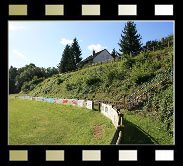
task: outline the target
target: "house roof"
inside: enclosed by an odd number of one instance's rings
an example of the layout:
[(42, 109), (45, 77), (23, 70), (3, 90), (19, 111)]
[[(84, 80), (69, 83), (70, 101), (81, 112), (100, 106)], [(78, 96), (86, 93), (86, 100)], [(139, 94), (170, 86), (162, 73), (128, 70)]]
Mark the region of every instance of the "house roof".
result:
[[(88, 62), (86, 61), (92, 60), (98, 55), (105, 50), (112, 56), (106, 49), (104, 49), (96, 53), (94, 54), (96, 55), (90, 55), (90, 56), (83, 60), (83, 62)], [(114, 58), (114, 57), (113, 56), (113, 58)]]

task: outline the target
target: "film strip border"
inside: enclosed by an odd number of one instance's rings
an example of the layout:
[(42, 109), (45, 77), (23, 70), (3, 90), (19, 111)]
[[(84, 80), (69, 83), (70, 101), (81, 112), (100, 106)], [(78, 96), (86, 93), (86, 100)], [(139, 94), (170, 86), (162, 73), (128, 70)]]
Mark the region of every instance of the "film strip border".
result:
[[(66, 150), (61, 150), (55, 149), (57, 150), (52, 150), (48, 149), (50, 150), (45, 150), (39, 151), (38, 149), (39, 155), (39, 159), (42, 163), (43, 164), (45, 162), (49, 163), (58, 162), (70, 162), (76, 159), (76, 161), (83, 162), (90, 161), (88, 162), (95, 161), (101, 162), (105, 161), (105, 162), (111, 158), (114, 163), (116, 162), (120, 162), (120, 163), (125, 161), (128, 162), (132, 161), (134, 162), (143, 161), (145, 160), (143, 151), (139, 150), (130, 149), (126, 150), (113, 150), (112, 154), (111, 151), (107, 150), (100, 150), (96, 149), (88, 150), (80, 150), (76, 149), (72, 151), (73, 155)], [(30, 160), (34, 160), (35, 154), (35, 152), (31, 150), (9, 150), (8, 158), (10, 164), (11, 163), (22, 163), (20, 162), (28, 163), (32, 161)], [(151, 151), (151, 155), (148, 155), (151, 157), (147, 157), (148, 161), (156, 162), (163, 161), (173, 162), (174, 161), (174, 157), (175, 151), (170, 149), (160, 149), (156, 150), (156, 149)], [(112, 156), (108, 159), (106, 159), (110, 156)], [(72, 156), (74, 155), (75, 157)]]
[[(45, 5), (41, 7), (45, 9), (42, 11), (42, 16), (65, 16), (65, 5), (63, 4), (45, 4)], [(103, 7), (99, 4), (82, 4), (80, 9), (81, 16), (101, 16), (101, 7)], [(118, 11), (117, 15), (120, 16), (138, 16), (138, 5), (136, 4), (118, 4), (118, 8), (117, 11)], [(30, 6), (26, 4), (9, 4), (9, 16), (28, 16), (29, 14), (29, 10)], [(174, 14), (174, 5), (172, 4), (155, 4), (154, 7), (154, 15), (157, 16), (173, 16)]]
[[(137, 161), (142, 165), (146, 165), (150, 162), (154, 163), (154, 165), (159, 164), (159, 162), (165, 161), (165, 165), (169, 162), (174, 162), (178, 160), (176, 156), (177, 152), (176, 147), (172, 146), (134, 146), (88, 146), (51, 146), (47, 148), (47, 146), (29, 146), (31, 147), (23, 146), (7, 146), (6, 150), (0, 151), (0, 160), (6, 160), (6, 165), (70, 165), (74, 163), (83, 165), (82, 163), (89, 165), (90, 161), (96, 165), (106, 164), (109, 162), (115, 165), (121, 164), (123, 162), (133, 162), (134, 166)], [(126, 3), (118, 3), (118, 0), (114, 0), (109, 3), (105, 2), (98, 3), (96, 0), (92, 1), (87, 1), (72, 2), (69, 0), (42, 0), (42, 2), (27, 0), (9, 0), (7, 4), (8, 5), (7, 16), (11, 19), (17, 19), (21, 18), (26, 19), (53, 19), (54, 17), (58, 19), (66, 18), (74, 18), (76, 19), (92, 17), (92, 19), (101, 19), (105, 17), (112, 18), (127, 19), (131, 18), (136, 19), (142, 18), (147, 20), (160, 18), (167, 19), (175, 17), (175, 6), (174, 1), (165, 1), (161, 3), (157, 1), (153, 3), (148, 1), (140, 2), (136, 0)]]

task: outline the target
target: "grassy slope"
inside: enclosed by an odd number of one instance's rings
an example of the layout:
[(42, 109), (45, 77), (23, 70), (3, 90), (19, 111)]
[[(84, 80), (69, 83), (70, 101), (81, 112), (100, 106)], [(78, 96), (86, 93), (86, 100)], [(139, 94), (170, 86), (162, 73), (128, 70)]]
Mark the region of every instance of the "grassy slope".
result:
[(125, 114), (123, 123), (125, 127), (124, 129), (124, 133), (123, 137), (122, 144), (173, 144), (173, 138), (166, 130), (166, 125), (157, 121), (153, 120), (152, 119), (148, 117), (144, 117), (134, 112), (131, 112), (123, 110), (124, 115)]
[[(104, 64), (88, 68), (62, 75), (56, 75), (43, 81), (42, 83), (38, 84), (34, 90), (29, 93), (29, 95), (34, 96), (54, 97), (63, 98), (79, 98), (83, 99), (85, 97), (90, 98), (110, 100), (120, 100), (124, 95), (128, 95), (132, 93), (144, 83), (152, 79), (156, 75), (160, 73), (171, 65), (173, 52), (172, 48), (167, 48), (167, 49), (154, 52), (150, 52), (149, 54), (142, 54), (137, 56), (132, 59), (132, 67), (129, 66), (130, 61), (125, 61), (125, 60), (117, 62)], [(143, 77), (141, 82), (137, 81), (139, 77)]]
[[(84, 108), (48, 103), (25, 100), (10, 98), (9, 101), (9, 144), (13, 145), (32, 144), (44, 145), (55, 144), (110, 144), (110, 143), (115, 132), (115, 129), (111, 121), (103, 115), (95, 111), (89, 110)], [(102, 138), (98, 138), (94, 137), (94, 128), (98, 126), (103, 126)]]
[[(132, 93), (137, 89), (142, 86), (142, 84), (150, 80), (156, 75), (160, 73), (172, 65), (172, 60), (173, 50), (171, 47), (166, 49), (139, 55), (135, 57), (130, 61), (125, 60), (112, 63), (102, 64), (88, 68), (62, 75), (57, 75), (51, 78), (47, 79), (38, 85), (34, 90), (29, 93), (29, 95), (34, 96), (54, 97), (63, 98), (79, 98), (83, 99), (84, 97), (91, 98), (109, 100), (120, 100), (124, 95), (128, 95)], [(125, 113), (125, 131), (123, 143), (127, 144), (140, 143), (147, 143), (170, 144), (173, 142), (173, 138), (165, 131), (165, 126), (157, 121), (154, 121), (148, 117), (142, 117), (144, 116), (129, 113)], [(166, 88), (162, 88), (161, 84), (158, 88), (162, 90), (157, 93), (163, 93), (168, 87), (172, 86), (172, 82), (169, 81), (166, 86)], [(132, 61), (132, 67), (129, 67), (129, 65)], [(140, 83), (138, 78), (142, 78)], [(149, 133), (150, 137), (147, 137)], [(140, 127), (140, 130), (137, 128)]]

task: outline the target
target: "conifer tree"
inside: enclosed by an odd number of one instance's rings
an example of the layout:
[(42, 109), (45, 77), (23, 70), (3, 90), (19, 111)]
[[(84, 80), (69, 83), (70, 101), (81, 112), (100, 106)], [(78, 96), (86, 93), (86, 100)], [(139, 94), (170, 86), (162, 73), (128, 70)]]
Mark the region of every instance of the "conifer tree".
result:
[(74, 70), (75, 68), (75, 63), (73, 55), (71, 53), (71, 47), (67, 44), (63, 52), (61, 60), (58, 66), (60, 74), (61, 73), (62, 73)]
[(111, 54), (115, 59), (118, 55), (118, 54), (116, 50), (114, 49), (116, 48), (114, 48), (111, 53)]
[(77, 40), (75, 37), (73, 40), (73, 42), (71, 46), (71, 52), (74, 57), (75, 63), (76, 66), (82, 59), (81, 57), (82, 53), (81, 55), (81, 50)]
[(141, 38), (140, 34), (137, 34), (136, 24), (133, 22), (127, 22), (125, 25), (125, 27), (123, 31), (122, 30), (121, 38), (118, 44), (119, 44), (120, 48), (119, 50), (121, 55), (129, 55), (131, 54), (133, 56), (138, 54), (139, 52), (140, 54), (142, 44), (141, 43)]

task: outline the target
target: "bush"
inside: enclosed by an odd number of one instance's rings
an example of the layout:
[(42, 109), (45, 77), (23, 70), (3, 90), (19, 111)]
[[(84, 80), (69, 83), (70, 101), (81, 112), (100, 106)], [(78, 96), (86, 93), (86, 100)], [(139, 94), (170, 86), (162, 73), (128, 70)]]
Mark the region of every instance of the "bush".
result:
[(135, 59), (131, 56), (129, 55), (125, 57), (123, 62), (126, 69), (132, 68), (132, 67), (135, 62)]
[(169, 130), (171, 125), (173, 122), (173, 86), (171, 86), (165, 90), (162, 94), (161, 99), (159, 104), (161, 116), (161, 121), (167, 124), (168, 131)]
[(65, 81), (62, 79), (57, 79), (57, 85), (59, 85)]
[(68, 82), (66, 85), (66, 90), (68, 91), (72, 91), (70, 90), (76, 89), (76, 85), (71, 83), (69, 84)]
[(135, 72), (134, 72), (131, 79), (137, 84), (139, 85), (148, 81), (150, 81), (150, 78), (151, 80), (154, 75), (152, 72), (145, 72), (141, 71), (137, 71)]
[(155, 116), (155, 119), (160, 121), (167, 125), (167, 130), (172, 133), (173, 127), (173, 85), (170, 86), (164, 90), (158, 93), (151, 94), (147, 101), (144, 104), (144, 108), (149, 116), (154, 118)]
[(91, 76), (93, 77), (89, 77), (86, 81), (86, 84), (89, 86), (98, 84), (101, 80), (99, 80), (101, 79), (96, 76)]

